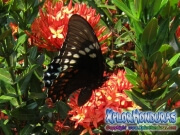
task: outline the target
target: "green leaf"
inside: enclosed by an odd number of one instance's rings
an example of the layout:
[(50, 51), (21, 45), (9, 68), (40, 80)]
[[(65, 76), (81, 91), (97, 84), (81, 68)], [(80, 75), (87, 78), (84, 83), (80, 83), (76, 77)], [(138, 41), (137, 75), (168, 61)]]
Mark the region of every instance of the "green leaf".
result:
[(12, 100), (10, 100), (10, 102), (13, 106), (18, 107), (19, 105), (18, 100), (17, 102), (17, 98), (12, 98)]
[(32, 109), (27, 109), (27, 107), (22, 107), (24, 108), (17, 108), (15, 109), (11, 112), (12, 116), (13, 117), (14, 117), (18, 120), (25, 120), (32, 121), (39, 120), (40, 119), (39, 112), (38, 110)]
[(16, 3), (17, 8), (23, 11), (25, 11), (25, 6), (26, 8), (25, 4), (26, 5), (24, 0), (18, 0), (14, 3)]
[(29, 94), (29, 98), (36, 100), (37, 99), (45, 99), (46, 95), (46, 93), (42, 93), (32, 92)]
[[(10, 54), (12, 55), (9, 56), (10, 62), (12, 64), (9, 64), (13, 67), (15, 67), (17, 63), (17, 54), (18, 53), (14, 52)], [(9, 50), (11, 50), (10, 48)]]
[(103, 11), (111, 22), (114, 21), (112, 19), (112, 15), (110, 13), (108, 9), (104, 8), (102, 8)]
[(126, 67), (125, 68), (126, 74), (128, 74), (132, 75), (137, 76), (137, 73), (132, 71), (132, 70)]
[(15, 99), (16, 95), (10, 94), (12, 95), (8, 94), (10, 95), (4, 95), (0, 96), (0, 104), (3, 103), (9, 102), (14, 106), (16, 107), (19, 106), (19, 105), (16, 98)]
[(64, 119), (65, 118), (67, 117), (68, 112), (70, 109), (68, 105), (61, 101), (57, 101), (59, 102), (56, 102), (57, 107), (59, 114), (60, 112), (60, 117)]
[(38, 56), (37, 59), (37, 64), (42, 65), (43, 64), (45, 59), (45, 55), (43, 54), (42, 54)]
[(8, 70), (1, 68), (0, 69), (0, 80), (2, 80), (7, 83), (12, 84), (12, 81), (10, 73), (6, 71)]
[(172, 57), (169, 61), (169, 65), (172, 66), (175, 64), (180, 57), (180, 53), (178, 53)]
[(3, 120), (0, 120), (0, 126), (5, 135), (12, 135), (14, 134), (10, 131), (12, 131), (10, 126), (7, 124), (5, 124)]
[(47, 106), (42, 106), (40, 107), (41, 113), (40, 111), (41, 114), (39, 115), (47, 115), (54, 112), (57, 112), (55, 107), (51, 108), (50, 108), (46, 105)]
[(135, 30), (137, 41), (141, 40), (140, 39), (140, 37), (143, 31), (143, 29), (141, 25), (141, 22), (139, 21), (134, 21), (132, 22), (133, 26), (133, 27)]
[(137, 16), (136, 14), (137, 18), (140, 18), (140, 16), (142, 13), (142, 0), (135, 0), (134, 3), (135, 8), (137, 12)]
[(152, 52), (151, 53), (158, 51), (161, 46), (166, 38), (167, 35), (169, 30), (169, 20), (167, 19), (165, 20), (160, 24), (157, 36), (156, 41), (154, 44), (155, 45), (150, 46), (150, 49), (148, 49)]
[(14, 97), (10, 96), (3, 95), (1, 96), (0, 97), (0, 103), (3, 103), (11, 101)]
[(160, 48), (159, 50), (162, 54), (164, 59), (169, 59), (173, 57), (175, 52), (172, 46), (168, 44), (163, 44)]
[(100, 129), (97, 129), (97, 128), (93, 130), (93, 133), (98, 134), (102, 134), (104, 132)]
[[(169, 89), (170, 88), (166, 87), (164, 88), (160, 89), (162, 88), (158, 88), (156, 89), (151, 91), (152, 98), (153, 96), (155, 100), (153, 100), (153, 106), (158, 105), (156, 104), (160, 101), (158, 100), (162, 100), (167, 94)], [(163, 106), (164, 103), (166, 103), (166, 102), (162, 102), (162, 105), (160, 104), (159, 106)], [(158, 109), (157, 107), (156, 109)]]
[(52, 123), (48, 123), (44, 124), (44, 126), (51, 135), (59, 135), (57, 134), (59, 133), (55, 132), (54, 127)]
[(152, 12), (153, 10), (152, 16), (154, 16), (160, 11), (161, 7), (160, 6), (163, 0), (155, 0), (152, 8), (153, 9)]
[[(36, 4), (34, 1), (33, 4), (36, 5), (32, 7), (33, 11), (32, 12), (27, 18), (27, 19), (28, 24), (26, 25), (31, 24), (32, 24), (32, 23), (37, 15), (39, 10), (39, 6), (40, 7), (43, 5), (44, 1), (38, 2), (40, 1), (36, 1)], [(29, 2), (29, 1), (28, 0), (28, 2)]]
[(171, 9), (169, 0), (168, 1), (164, 7), (163, 7), (161, 11), (161, 15), (163, 18), (167, 18), (165, 17), (169, 18), (170, 10)]
[(146, 44), (150, 45), (155, 39), (157, 34), (158, 26), (158, 20), (156, 18), (152, 18), (151, 20), (147, 25), (144, 30), (141, 38), (142, 44), (146, 45)]
[(0, 36), (0, 41), (5, 39), (5, 38), (11, 34), (11, 30), (7, 30), (3, 32)]
[(25, 34), (24, 34), (20, 36), (17, 41), (17, 45), (14, 47), (14, 51), (16, 51), (20, 45), (24, 44), (27, 39), (27, 35)]
[(97, 7), (110, 9), (116, 10), (115, 6), (113, 5), (104, 5), (100, 4), (96, 6), (99, 6)]
[(123, 2), (124, 1), (119, 0), (121, 1), (117, 0), (112, 0), (112, 1), (118, 8), (124, 12), (131, 18), (137, 21), (139, 20), (133, 15), (131, 11)]
[(167, 67), (163, 70), (164, 74), (168, 75), (169, 74), (172, 72), (172, 67), (169, 66)]
[[(179, 38), (175, 35), (177, 34), (174, 34), (176, 31), (179, 25), (179, 21), (180, 15), (180, 14), (176, 15), (175, 19), (174, 17), (173, 19), (173, 22), (171, 22), (170, 32), (169, 32), (168, 36), (170, 36), (169, 39), (172, 40), (174, 39), (172, 38)], [(178, 42), (177, 45), (178, 47)], [(180, 43), (179, 42), (179, 44), (180, 44)], [(180, 47), (179, 46), (179, 48), (180, 48)]]
[(131, 36), (129, 31), (125, 31), (127, 32), (123, 32), (118, 38), (117, 37), (114, 43), (114, 45), (115, 43), (117, 48), (127, 44), (127, 43), (131, 41)]
[(27, 8), (26, 12), (29, 8), (33, 7), (33, 6), (35, 2), (36, 1), (27, 1), (26, 4), (26, 10)]
[(137, 73), (133, 72), (133, 71), (126, 67), (125, 66), (126, 75), (125, 75), (128, 81), (135, 86), (138, 84), (137, 81)]
[(30, 66), (25, 70), (24, 70), (22, 74), (21, 75), (17, 77), (16, 82), (18, 82), (26, 77), (33, 72), (35, 72), (33, 71), (39, 67), (40, 66), (35, 64)]
[(177, 68), (173, 68), (171, 74), (170, 75), (169, 82), (167, 83), (171, 84), (175, 82), (179, 85), (180, 85), (180, 81), (179, 80), (180, 78), (178, 76), (178, 72), (180, 69), (180, 67), (175, 67)]
[(32, 75), (32, 73), (30, 74), (24, 78), (25, 79), (21, 81), (23, 82), (20, 84), (20, 89), (22, 93), (23, 94), (24, 94), (26, 90), (29, 85), (30, 80)]
[(179, 12), (177, 7), (178, 1), (179, 0), (168, 0), (168, 1), (164, 7), (163, 7), (161, 11), (161, 15), (163, 18), (167, 18), (171, 17), (176, 16), (176, 12)]
[(26, 125), (21, 131), (20, 129), (20, 135), (30, 135), (31, 134), (33, 129), (35, 128), (30, 125)]
[(142, 110), (148, 110), (146, 109), (151, 110), (152, 109), (150, 103), (146, 100), (139, 97), (133, 92), (128, 90), (123, 91), (129, 96), (127, 97), (129, 97), (138, 105), (144, 109)]
[(5, 83), (4, 81), (0, 81), (0, 91), (1, 91), (5, 94), (15, 94), (16, 93), (14, 88), (13, 88), (11, 84)]
[(180, 127), (180, 117), (177, 117), (176, 125), (179, 127)]
[(122, 22), (120, 18), (115, 25), (114, 28), (118, 31), (116, 32), (120, 32), (121, 31), (123, 26), (122, 27)]
[(135, 51), (137, 56), (137, 61), (142, 61), (142, 58), (146, 57), (144, 56), (144, 52), (142, 50), (139, 46), (140, 45), (136, 45), (135, 47)]
[(169, 92), (167, 93), (166, 94), (163, 98), (159, 99), (156, 103), (156, 107), (154, 107), (158, 109), (158, 107), (162, 105), (164, 103), (168, 101), (168, 99), (172, 98), (174, 96), (174, 94), (175, 96), (178, 91), (179, 90), (180, 90), (180, 88), (178, 89), (176, 88), (170, 88)]
[[(127, 1), (129, 2), (130, 9), (132, 14), (137, 18), (137, 8), (136, 10), (137, 6), (137, 4), (135, 8), (135, 2), (136, 1), (132, 0)], [(138, 3), (139, 6), (141, 6), (141, 3)], [(140, 2), (139, 0), (138, 2)]]
[(28, 110), (29, 108), (31, 110), (37, 108), (35, 107), (39, 107), (38, 106), (37, 102), (33, 102), (31, 103), (26, 106)]
[(115, 63), (114, 60), (113, 60), (109, 58), (107, 58), (106, 61), (107, 65), (111, 66), (109, 67), (112, 68), (113, 68)]
[(42, 67), (38, 67), (35, 71), (36, 72), (34, 72), (37, 78), (41, 81), (43, 76), (44, 72)]
[(137, 81), (137, 77), (136, 76), (127, 74), (126, 76), (125, 74), (125, 76), (129, 82), (135, 86), (138, 84)]
[(138, 131), (138, 135), (153, 135), (152, 131), (150, 131), (144, 130), (146, 131), (141, 132), (143, 131)]
[(168, 0), (162, 0), (161, 4), (160, 8), (161, 6), (161, 8), (167, 4)]
[(153, 53), (149, 58), (150, 63), (147, 63), (151, 65), (148, 65), (152, 67), (155, 61), (156, 63), (159, 68), (162, 64), (162, 56), (161, 52), (158, 51), (158, 52)]
[[(42, 90), (41, 84), (42, 86), (42, 81), (41, 83), (42, 77), (41, 80), (37, 78), (35, 74), (32, 74), (31, 80), (30, 81), (29, 86), (33, 88), (32, 90), (31, 88), (31, 92), (34, 92), (37, 93), (35, 92), (40, 93), (42, 92), (41, 88)], [(35, 86), (37, 87), (34, 87)]]
[(29, 49), (29, 53), (30, 53), (29, 57), (33, 59), (35, 59), (37, 54), (37, 47), (33, 47)]

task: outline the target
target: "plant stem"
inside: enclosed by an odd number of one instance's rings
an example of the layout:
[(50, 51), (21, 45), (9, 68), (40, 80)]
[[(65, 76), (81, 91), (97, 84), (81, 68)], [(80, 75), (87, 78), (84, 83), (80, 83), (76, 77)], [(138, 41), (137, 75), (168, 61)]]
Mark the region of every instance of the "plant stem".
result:
[(6, 62), (7, 62), (9, 68), (9, 72), (11, 76), (13, 82), (13, 86), (15, 90), (17, 96), (18, 96), (17, 100), (19, 105), (21, 104), (22, 100), (20, 96), (21, 96), (21, 92), (20, 91), (17, 87), (17, 83), (15, 83), (15, 79), (16, 81), (15, 77), (16, 78), (14, 74), (13, 67), (11, 65), (10, 61), (11, 57), (10, 56), (6, 56), (8, 57), (4, 57), (6, 58)]

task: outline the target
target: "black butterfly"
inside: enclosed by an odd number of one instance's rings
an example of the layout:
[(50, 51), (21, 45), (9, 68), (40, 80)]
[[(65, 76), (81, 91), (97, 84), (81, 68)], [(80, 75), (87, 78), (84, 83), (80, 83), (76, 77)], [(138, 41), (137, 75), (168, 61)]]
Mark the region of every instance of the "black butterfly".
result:
[(57, 57), (54, 58), (52, 62), (48, 65), (48, 69), (44, 75), (44, 79), (45, 87), (48, 87), (48, 97), (52, 98), (53, 102), (57, 100), (62, 100), (66, 99), (74, 92), (79, 89), (81, 90), (78, 99), (78, 105), (81, 106), (87, 102), (90, 98), (92, 94), (92, 90), (98, 87), (102, 84), (104, 68), (104, 62), (102, 54), (101, 49), (96, 36), (91, 26), (85, 19), (78, 15), (72, 15), (69, 21), (67, 35), (62, 47)]

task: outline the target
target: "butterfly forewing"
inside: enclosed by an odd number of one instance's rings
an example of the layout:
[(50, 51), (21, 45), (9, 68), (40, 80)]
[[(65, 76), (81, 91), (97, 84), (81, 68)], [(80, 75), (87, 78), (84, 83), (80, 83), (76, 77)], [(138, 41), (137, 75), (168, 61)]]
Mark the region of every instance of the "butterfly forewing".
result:
[[(68, 31), (65, 42), (60, 50), (59, 55), (55, 58), (48, 67), (48, 69), (45, 73), (44, 78), (45, 86), (48, 87), (48, 97), (52, 98), (53, 101), (66, 99), (74, 92), (79, 89), (82, 89), (82, 94), (81, 91), (79, 97), (82, 100), (78, 100), (78, 105), (83, 105), (90, 97), (93, 89), (98, 88), (98, 82), (102, 80), (104, 68), (103, 58), (97, 38), (92, 28), (87, 21), (78, 15), (73, 15), (69, 21), (68, 27)], [(87, 94), (86, 92), (87, 89)]]

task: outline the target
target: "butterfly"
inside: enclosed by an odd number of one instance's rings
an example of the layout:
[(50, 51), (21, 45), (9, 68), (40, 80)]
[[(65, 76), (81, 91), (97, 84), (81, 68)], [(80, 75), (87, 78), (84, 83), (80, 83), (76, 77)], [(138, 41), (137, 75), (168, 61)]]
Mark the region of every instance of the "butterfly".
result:
[(44, 83), (48, 90), (48, 95), (54, 102), (58, 100), (67, 100), (70, 95), (77, 90), (80, 89), (80, 91), (77, 102), (79, 107), (83, 105), (90, 99), (93, 90), (97, 88), (102, 84), (104, 68), (105, 68), (104, 61), (100, 46), (97, 38), (93, 29), (87, 21), (82, 17), (74, 13), (69, 20), (68, 26), (68, 30), (66, 38), (61, 48), (57, 57), (55, 57), (49, 65), (47, 70), (44, 74)]

